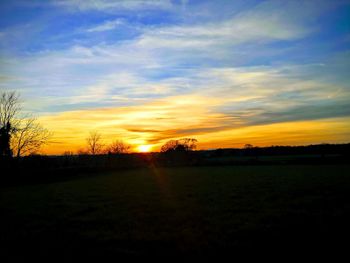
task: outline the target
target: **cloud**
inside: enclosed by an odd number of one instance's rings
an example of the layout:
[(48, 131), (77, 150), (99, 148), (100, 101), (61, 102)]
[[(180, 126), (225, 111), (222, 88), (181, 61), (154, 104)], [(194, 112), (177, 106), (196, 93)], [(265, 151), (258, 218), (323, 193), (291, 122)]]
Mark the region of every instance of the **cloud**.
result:
[[(221, 88), (202, 90), (202, 95), (211, 96), (224, 97), (227, 99), (215, 110), (229, 116), (241, 118), (246, 125), (251, 125), (264, 124), (302, 120), (311, 120), (350, 116), (350, 112), (348, 111), (350, 98), (350, 89), (349, 85), (342, 83), (342, 78), (338, 72), (339, 79), (331, 79), (334, 65), (302, 65), (272, 67), (235, 68), (215, 69), (204, 74), (209, 78), (215, 76), (221, 78)], [(238, 99), (243, 97), (243, 101)], [(339, 65), (334, 68), (339, 68)]]
[[(192, 127), (209, 127), (216, 124), (216, 118), (218, 114), (208, 112), (208, 105), (215, 105), (219, 103), (217, 99), (195, 96), (175, 96), (164, 99), (161, 99), (135, 106), (111, 108), (105, 108), (92, 110), (68, 111), (59, 114), (44, 116), (39, 119), (48, 129), (56, 131), (54, 141), (70, 144), (83, 143), (85, 137), (89, 130), (99, 130), (105, 137), (111, 140), (118, 137), (124, 139), (130, 143), (136, 144), (145, 143), (151, 143), (158, 144), (162, 141), (171, 138), (175, 135), (180, 135), (175, 131), (180, 127), (189, 129)], [(188, 114), (187, 108), (191, 106), (191, 114)], [(67, 134), (74, 137), (67, 141)]]
[(334, 118), (318, 120), (297, 121), (259, 125), (255, 125), (232, 129), (230, 129), (208, 134), (201, 134), (196, 136), (200, 143), (200, 148), (218, 148), (218, 144), (220, 148), (235, 147), (242, 147), (247, 143), (259, 146), (282, 145), (303, 145), (323, 143), (347, 143), (349, 139), (348, 131), (350, 127), (348, 116), (347, 118)]
[(143, 47), (156, 48), (179, 49), (194, 48), (205, 49), (212, 46), (220, 48), (242, 44), (248, 42), (258, 41), (260, 43), (282, 40), (293, 40), (306, 36), (310, 31), (300, 25), (289, 23), (285, 17), (278, 15), (273, 16), (265, 14), (255, 13), (237, 16), (226, 21), (196, 25), (191, 25), (162, 27), (146, 29), (143, 35), (139, 38), (138, 45)]
[[(347, 108), (350, 98), (350, 88), (346, 80), (348, 63), (344, 54), (323, 64), (266, 66), (236, 67), (213, 67), (181, 69), (168, 69), (173, 75), (158, 75), (159, 71), (163, 72), (162, 66), (152, 54), (139, 51), (142, 56), (138, 57), (137, 52), (119, 53), (127, 48), (123, 46), (106, 46), (89, 48), (75, 47), (67, 52), (44, 53), (39, 56), (17, 61), (12, 61), (12, 66), (17, 72), (11, 76), (11, 71), (3, 74), (1, 86), (6, 89), (10, 88), (21, 87), (21, 91), (29, 103), (29, 108), (45, 115), (55, 111), (76, 110), (87, 107), (134, 106), (164, 98), (170, 98), (174, 96), (201, 96), (215, 98), (221, 102), (214, 105), (205, 105), (212, 113), (221, 113), (227, 116), (235, 116), (245, 122), (254, 124), (274, 121), (310, 119), (344, 116), (348, 113), (342, 109)], [(305, 109), (297, 115), (298, 108)], [(219, 126), (233, 125), (233, 123), (227, 123)], [(153, 58), (154, 67), (150, 66)]]
[(246, 43), (253, 42), (257, 45), (277, 41), (289, 41), (303, 38), (316, 31), (317, 29), (312, 22), (315, 19), (330, 6), (320, 2), (311, 1), (304, 3), (297, 1), (266, 1), (248, 10), (237, 13), (229, 18), (221, 19), (219, 18), (214, 21), (202, 21), (188, 25), (184, 24), (174, 26), (152, 27), (145, 30), (144, 34), (140, 36), (138, 44), (142, 46), (156, 48), (181, 49), (206, 49), (214, 45), (218, 50), (224, 47), (239, 45)]
[[(152, 145), (154, 150), (159, 149), (161, 145), (170, 139), (175, 139), (183, 137), (193, 137), (198, 139), (200, 143), (200, 148), (236, 147), (249, 143), (256, 145), (287, 144), (297, 144), (322, 142), (344, 142), (348, 139), (349, 117), (337, 118), (328, 118), (321, 120), (310, 120), (306, 121), (296, 120), (280, 119), (275, 123), (271, 123), (271, 119), (264, 123), (250, 123), (241, 116), (237, 118), (218, 113), (211, 112), (210, 108), (221, 103), (219, 100), (207, 97), (189, 96), (183, 97), (179, 96), (154, 101), (146, 104), (130, 107), (106, 108), (64, 112), (59, 114), (41, 117), (40, 121), (48, 128), (55, 131), (54, 141), (61, 144), (61, 148), (53, 147), (52, 151), (61, 152), (65, 150), (76, 150), (85, 144), (85, 139), (90, 130), (97, 130), (102, 133), (106, 144), (117, 138), (121, 138), (127, 142), (135, 145), (146, 144)], [(186, 110), (191, 107), (191, 114)]]
[(121, 10), (150, 9), (166, 9), (172, 6), (170, 1), (164, 0), (117, 0), (119, 1), (111, 0), (58, 0), (53, 2), (55, 5), (81, 11), (92, 11), (90, 10), (110, 12), (112, 10)]
[(118, 27), (118, 26), (123, 24), (123, 20), (119, 19), (114, 19), (116, 20), (107, 21), (100, 25), (98, 25), (94, 27), (89, 28), (85, 31), (90, 32), (101, 32), (106, 31), (113, 30)]

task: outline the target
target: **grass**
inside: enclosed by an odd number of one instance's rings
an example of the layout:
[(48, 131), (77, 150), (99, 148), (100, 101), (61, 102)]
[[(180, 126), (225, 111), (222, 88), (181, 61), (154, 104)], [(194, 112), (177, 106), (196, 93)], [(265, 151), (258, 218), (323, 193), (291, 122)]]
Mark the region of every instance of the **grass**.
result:
[(0, 230), (3, 254), (10, 259), (21, 259), (31, 256), (47, 258), (54, 256), (70, 260), (74, 255), (80, 257), (127, 256), (206, 256), (222, 254), (241, 253), (245, 251), (268, 251), (284, 250), (297, 251), (306, 250), (343, 249), (342, 241), (350, 233), (348, 224), (350, 217), (350, 166), (345, 165), (341, 166), (295, 166), (249, 166), (156, 168), (111, 172), (54, 183), (6, 187), (1, 189), (0, 208), (2, 212)]

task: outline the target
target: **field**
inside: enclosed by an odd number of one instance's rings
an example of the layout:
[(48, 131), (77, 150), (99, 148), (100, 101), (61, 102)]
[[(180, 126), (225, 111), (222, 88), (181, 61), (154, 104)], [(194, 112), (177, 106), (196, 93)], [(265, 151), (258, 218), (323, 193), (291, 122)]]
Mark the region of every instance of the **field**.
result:
[(92, 175), (78, 175), (73, 178), (57, 182), (2, 187), (0, 200), (1, 218), (0, 230), (3, 255), (9, 259), (48, 258), (70, 259), (74, 257), (87, 258), (150, 256), (171, 256), (175, 257), (231, 255), (255, 252), (273, 253), (280, 251), (295, 253), (299, 251), (316, 251), (320, 254), (326, 251), (335, 251), (345, 249), (349, 233), (350, 205), (350, 166), (346, 165), (284, 165), (280, 166), (246, 166), (151, 168), (109, 172)]

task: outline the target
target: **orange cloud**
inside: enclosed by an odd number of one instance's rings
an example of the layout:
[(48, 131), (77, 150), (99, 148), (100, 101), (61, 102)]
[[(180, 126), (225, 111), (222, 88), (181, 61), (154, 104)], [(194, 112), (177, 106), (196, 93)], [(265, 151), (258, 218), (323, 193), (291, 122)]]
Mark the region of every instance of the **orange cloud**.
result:
[(140, 145), (148, 145), (154, 150), (159, 150), (160, 146), (168, 140), (184, 137), (193, 137), (198, 139), (200, 149), (232, 147), (240, 147), (247, 143), (258, 145), (292, 145), (331, 142), (349, 142), (350, 118), (337, 118), (317, 120), (287, 122), (259, 125), (250, 124), (242, 119), (215, 112), (211, 109), (222, 104), (224, 99), (206, 97), (195, 95), (189, 96), (177, 96), (158, 100), (144, 105), (128, 107), (109, 108), (89, 110), (70, 111), (50, 116), (44, 116), (39, 119), (44, 126), (54, 133), (52, 143), (43, 148), (43, 152), (49, 154), (60, 154), (66, 151), (75, 151), (86, 146), (85, 139), (91, 130), (96, 130), (100, 132), (106, 144), (118, 139), (133, 145), (136, 152)]

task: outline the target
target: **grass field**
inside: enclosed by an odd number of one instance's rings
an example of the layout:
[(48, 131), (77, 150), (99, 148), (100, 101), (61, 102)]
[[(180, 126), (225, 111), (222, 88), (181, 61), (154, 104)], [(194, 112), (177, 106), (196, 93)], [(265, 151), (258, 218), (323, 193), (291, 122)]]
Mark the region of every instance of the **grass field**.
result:
[(98, 257), (117, 256), (204, 256), (241, 253), (252, 251), (287, 251), (316, 250), (320, 251), (344, 249), (346, 244), (342, 241), (348, 239), (350, 212), (350, 166), (295, 166), (240, 166), (211, 167), (157, 168), (111, 172), (87, 176), (78, 176), (74, 179), (53, 183), (6, 187), (1, 188), (1, 222), (0, 229), (3, 254), (7, 258), (50, 257), (68, 259), (74, 256)]

